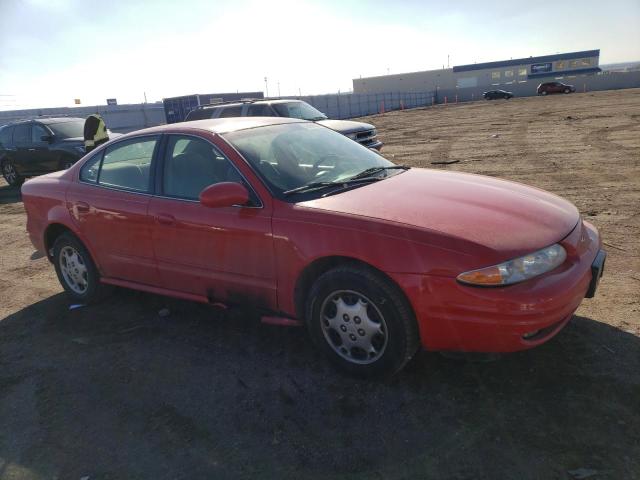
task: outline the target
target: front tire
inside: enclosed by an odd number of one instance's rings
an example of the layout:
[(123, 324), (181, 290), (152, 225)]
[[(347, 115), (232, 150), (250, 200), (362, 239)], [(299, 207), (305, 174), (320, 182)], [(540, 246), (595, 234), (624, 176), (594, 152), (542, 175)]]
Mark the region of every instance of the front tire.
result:
[(23, 184), (25, 179), (17, 173), (15, 166), (11, 160), (5, 159), (2, 163), (2, 173), (5, 180), (10, 186), (14, 187), (18, 187)]
[(390, 375), (396, 373), (413, 357), (419, 346), (418, 327), (411, 307), (398, 287), (380, 274), (370, 269), (355, 265), (347, 265), (330, 270), (319, 277), (313, 285), (307, 299), (305, 320), (312, 339), (318, 348), (337, 366), (344, 371), (360, 376), (375, 377)]
[(548, 92), (546, 91), (542, 91), (540, 94), (544, 96), (546, 96)]
[(571, 90), (567, 88), (568, 89), (564, 89), (564, 93), (567, 94), (571, 93)]
[(69, 233), (63, 233), (55, 240), (53, 248), (53, 261), (59, 281), (72, 301), (79, 303), (88, 304), (94, 303), (100, 299), (105, 292), (104, 286), (100, 284), (100, 276), (96, 266), (86, 248), (76, 237)]

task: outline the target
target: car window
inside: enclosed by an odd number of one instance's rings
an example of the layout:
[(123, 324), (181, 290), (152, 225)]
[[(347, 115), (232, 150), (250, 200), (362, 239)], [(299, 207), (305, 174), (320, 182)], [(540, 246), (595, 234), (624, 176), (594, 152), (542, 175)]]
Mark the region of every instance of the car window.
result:
[(24, 124), (19, 124), (15, 126), (13, 138), (13, 142), (16, 144), (29, 144), (31, 137), (31, 125), (28, 123), (22, 123)]
[(273, 104), (273, 106), (280, 116), (314, 121), (328, 118), (324, 114), (305, 102), (297, 101), (296, 102), (278, 103)]
[(100, 167), (100, 163), (104, 152), (100, 152), (85, 162), (81, 169), (80, 174), (80, 180), (84, 182), (93, 183), (97, 183), (98, 176)]
[(53, 123), (49, 124), (49, 127), (57, 137), (62, 139), (69, 138), (73, 138), (84, 137), (84, 120), (72, 120), (68, 121)]
[(50, 135), (50, 133), (41, 125), (37, 124), (33, 124), (32, 129), (32, 142), (35, 143), (42, 143), (43, 141), (41, 137)]
[(256, 104), (249, 106), (248, 112), (247, 116), (273, 116), (273, 113), (270, 107), (266, 104)]
[(149, 192), (151, 164), (153, 156), (159, 137), (148, 137), (136, 138), (118, 143), (106, 149), (98, 177), (98, 183), (102, 185), (123, 188), (143, 192)]
[(206, 140), (194, 137), (177, 135), (170, 135), (167, 147), (163, 170), (163, 195), (186, 199), (197, 200), (201, 191), (210, 185), (221, 182), (234, 182), (243, 183), (242, 178), (230, 161), (215, 147)]
[(237, 106), (229, 107), (223, 109), (221, 113), (219, 118), (236, 117), (242, 116), (241, 115), (242, 105)]
[(1, 129), (0, 130), (0, 145), (6, 147), (10, 145), (14, 128), (13, 126), (7, 126)]

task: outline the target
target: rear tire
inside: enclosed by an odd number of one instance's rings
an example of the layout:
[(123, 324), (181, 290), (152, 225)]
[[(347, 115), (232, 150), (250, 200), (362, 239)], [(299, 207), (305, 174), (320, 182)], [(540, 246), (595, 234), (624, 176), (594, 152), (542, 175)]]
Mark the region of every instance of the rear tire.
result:
[(391, 375), (397, 372), (413, 357), (419, 346), (419, 336), (417, 324), (412, 308), (398, 287), (380, 274), (370, 269), (356, 265), (345, 265), (326, 272), (315, 281), (307, 299), (305, 320), (313, 342), (337, 367), (346, 372), (365, 377), (378, 377)]
[(18, 187), (22, 185), (25, 180), (22, 176), (18, 174), (12, 161), (8, 159), (2, 160), (2, 173), (5, 180), (10, 186), (14, 187)]
[(97, 302), (110, 290), (100, 283), (100, 276), (96, 266), (86, 248), (76, 237), (69, 233), (62, 233), (55, 241), (53, 247), (53, 261), (58, 278), (70, 299), (76, 303), (89, 304)]

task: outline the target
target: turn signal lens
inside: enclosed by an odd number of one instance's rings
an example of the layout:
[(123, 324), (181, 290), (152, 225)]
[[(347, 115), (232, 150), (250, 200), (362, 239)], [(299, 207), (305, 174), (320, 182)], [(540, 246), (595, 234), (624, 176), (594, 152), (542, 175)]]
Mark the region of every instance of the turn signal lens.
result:
[(560, 244), (555, 244), (551, 246), (524, 256), (497, 265), (462, 273), (457, 278), (458, 281), (469, 285), (488, 286), (503, 286), (518, 283), (543, 274), (561, 265), (566, 260), (566, 252)]

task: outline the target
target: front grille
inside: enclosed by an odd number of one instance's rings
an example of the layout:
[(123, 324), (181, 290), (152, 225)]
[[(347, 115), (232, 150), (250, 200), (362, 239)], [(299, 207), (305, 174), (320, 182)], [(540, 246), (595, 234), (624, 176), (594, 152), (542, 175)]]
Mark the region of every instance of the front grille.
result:
[(363, 145), (368, 145), (376, 142), (377, 137), (376, 130), (367, 130), (369, 131), (360, 132), (356, 134), (356, 141), (357, 141)]

